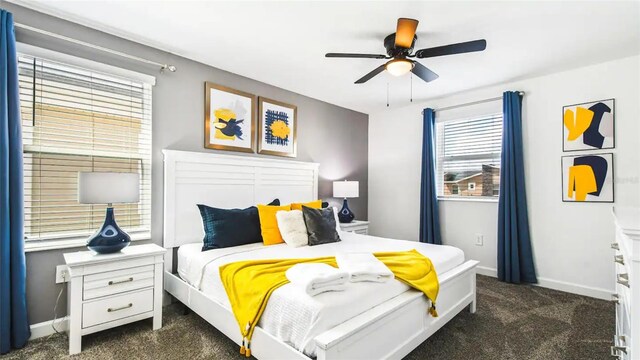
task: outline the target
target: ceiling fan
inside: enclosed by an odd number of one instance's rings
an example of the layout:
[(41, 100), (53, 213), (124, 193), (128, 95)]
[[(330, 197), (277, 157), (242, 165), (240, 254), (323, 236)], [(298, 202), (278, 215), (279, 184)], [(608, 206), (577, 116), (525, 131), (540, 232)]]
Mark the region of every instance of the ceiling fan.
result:
[(471, 52), (482, 51), (486, 49), (486, 41), (484, 39), (452, 44), (418, 50), (414, 53), (412, 53), (417, 37), (416, 32), (418, 20), (406, 18), (399, 18), (397, 24), (397, 28), (396, 32), (387, 36), (384, 40), (384, 45), (388, 55), (347, 53), (327, 53), (325, 56), (329, 58), (361, 58), (384, 59), (393, 59), (375, 69), (356, 81), (355, 84), (361, 84), (366, 82), (385, 70), (395, 76), (400, 76), (405, 74), (411, 72), (426, 82), (433, 81), (439, 77), (437, 74), (420, 63), (408, 58), (416, 58), (420, 59)]

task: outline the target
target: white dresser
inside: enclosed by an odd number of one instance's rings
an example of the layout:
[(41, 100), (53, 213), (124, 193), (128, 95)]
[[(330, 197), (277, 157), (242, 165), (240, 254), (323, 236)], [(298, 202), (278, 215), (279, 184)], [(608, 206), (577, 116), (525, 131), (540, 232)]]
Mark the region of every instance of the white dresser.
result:
[(616, 291), (613, 296), (613, 300), (616, 304), (616, 334), (614, 338), (614, 344), (611, 348), (611, 355), (626, 360), (635, 360), (640, 359), (640, 208), (624, 207), (615, 206), (613, 212), (616, 232), (615, 241), (611, 246), (615, 251), (614, 259), (616, 268)]
[(70, 280), (68, 290), (69, 342), (69, 354), (78, 354), (81, 350), (81, 340), (82, 336), (143, 319), (153, 317), (153, 330), (159, 329), (162, 325), (163, 258), (166, 249), (154, 244), (130, 246), (117, 253), (100, 255), (90, 251), (84, 251), (64, 254), (64, 258), (69, 270)]

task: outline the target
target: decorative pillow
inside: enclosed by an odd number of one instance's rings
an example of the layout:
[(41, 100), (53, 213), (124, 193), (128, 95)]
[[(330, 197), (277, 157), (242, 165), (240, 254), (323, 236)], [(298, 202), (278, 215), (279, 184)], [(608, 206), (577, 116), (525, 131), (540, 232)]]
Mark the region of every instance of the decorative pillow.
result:
[(280, 206), (258, 205), (259, 224), (260, 226), (263, 243), (266, 245), (271, 245), (285, 242), (284, 241), (279, 231), (276, 216), (277, 211), (290, 211), (290, 205)]
[(220, 209), (198, 204), (199, 211), (202, 217), (205, 236), (204, 235), (202, 251), (218, 248), (223, 248), (236, 246), (259, 242), (262, 240), (261, 235), (257, 208), (253, 206), (245, 209)]
[[(203, 223), (204, 236), (202, 251), (218, 248), (232, 247), (252, 243), (262, 242), (259, 217), (257, 208), (254, 206), (244, 209), (221, 209), (198, 204)], [(279, 205), (280, 201), (276, 198), (268, 205)]]
[(306, 206), (312, 208), (320, 209), (322, 206), (322, 200), (318, 200), (314, 201), (305, 203), (291, 203), (291, 210), (302, 210), (302, 206)]
[(311, 246), (341, 241), (337, 231), (336, 232), (337, 227), (335, 219), (335, 213), (332, 208), (322, 209), (316, 209), (304, 206), (303, 206), (302, 210), (305, 223), (309, 237), (308, 244)]
[(275, 199), (271, 202), (266, 205), (273, 206), (280, 206), (281, 204), (279, 199), (277, 198)]
[(334, 220), (336, 224), (336, 230), (339, 235), (342, 230), (343, 229), (341, 229), (338, 215), (339, 211), (337, 208), (338, 207), (330, 207), (331, 210), (332, 208), (334, 215)]
[(292, 210), (290, 211), (280, 211), (276, 212), (276, 216), (278, 228), (283, 239), (286, 244), (293, 247), (298, 247), (308, 245), (308, 236), (303, 214), (301, 210)]

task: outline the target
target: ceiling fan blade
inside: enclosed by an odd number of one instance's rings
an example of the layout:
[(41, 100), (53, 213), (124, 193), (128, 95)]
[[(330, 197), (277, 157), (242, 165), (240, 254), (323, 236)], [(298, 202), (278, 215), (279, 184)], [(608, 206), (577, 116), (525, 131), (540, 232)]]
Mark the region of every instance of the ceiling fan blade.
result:
[(366, 82), (380, 73), (385, 70), (385, 64), (383, 64), (356, 81), (355, 84), (361, 84)]
[(420, 58), (426, 58), (449, 55), (472, 52), (481, 51), (485, 50), (486, 46), (486, 40), (482, 39), (478, 40), (453, 44), (419, 50), (415, 52), (415, 57)]
[(324, 57), (331, 58), (364, 58), (381, 59), (385, 59), (386, 57), (385, 55), (371, 54), (366, 54), (346, 53), (327, 53)]
[(404, 48), (409, 49), (413, 43), (414, 38), (418, 24), (418, 20), (406, 18), (399, 18), (397, 24), (397, 28), (395, 36), (395, 46)]
[(440, 76), (437, 74), (418, 62), (414, 61), (414, 66), (412, 70), (411, 71), (417, 76), (426, 82), (429, 82), (435, 80)]

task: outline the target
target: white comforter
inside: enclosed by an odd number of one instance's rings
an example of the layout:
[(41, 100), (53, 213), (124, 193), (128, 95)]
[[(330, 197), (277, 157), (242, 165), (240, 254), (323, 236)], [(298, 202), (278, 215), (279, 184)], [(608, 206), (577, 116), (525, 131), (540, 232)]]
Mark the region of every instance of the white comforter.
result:
[[(333, 256), (340, 252), (369, 252), (417, 250), (431, 259), (437, 273), (441, 274), (463, 263), (465, 254), (459, 249), (451, 246), (433, 245), (409, 241), (388, 239), (351, 233), (340, 232), (341, 242), (314, 246), (294, 248), (284, 244), (265, 246), (260, 243), (229, 248), (217, 249), (201, 252), (202, 244), (190, 244), (181, 246), (178, 251), (178, 274), (186, 281), (212, 299), (230, 310), (230, 304), (219, 276), (218, 267), (231, 262), (255, 259), (271, 259)], [(345, 291), (325, 293), (312, 297), (290, 284), (285, 285), (274, 291), (258, 324), (261, 328), (311, 357), (315, 357), (316, 351), (315, 337), (357, 315), (407, 291), (415, 291), (395, 279), (384, 283), (365, 282), (349, 283)]]

